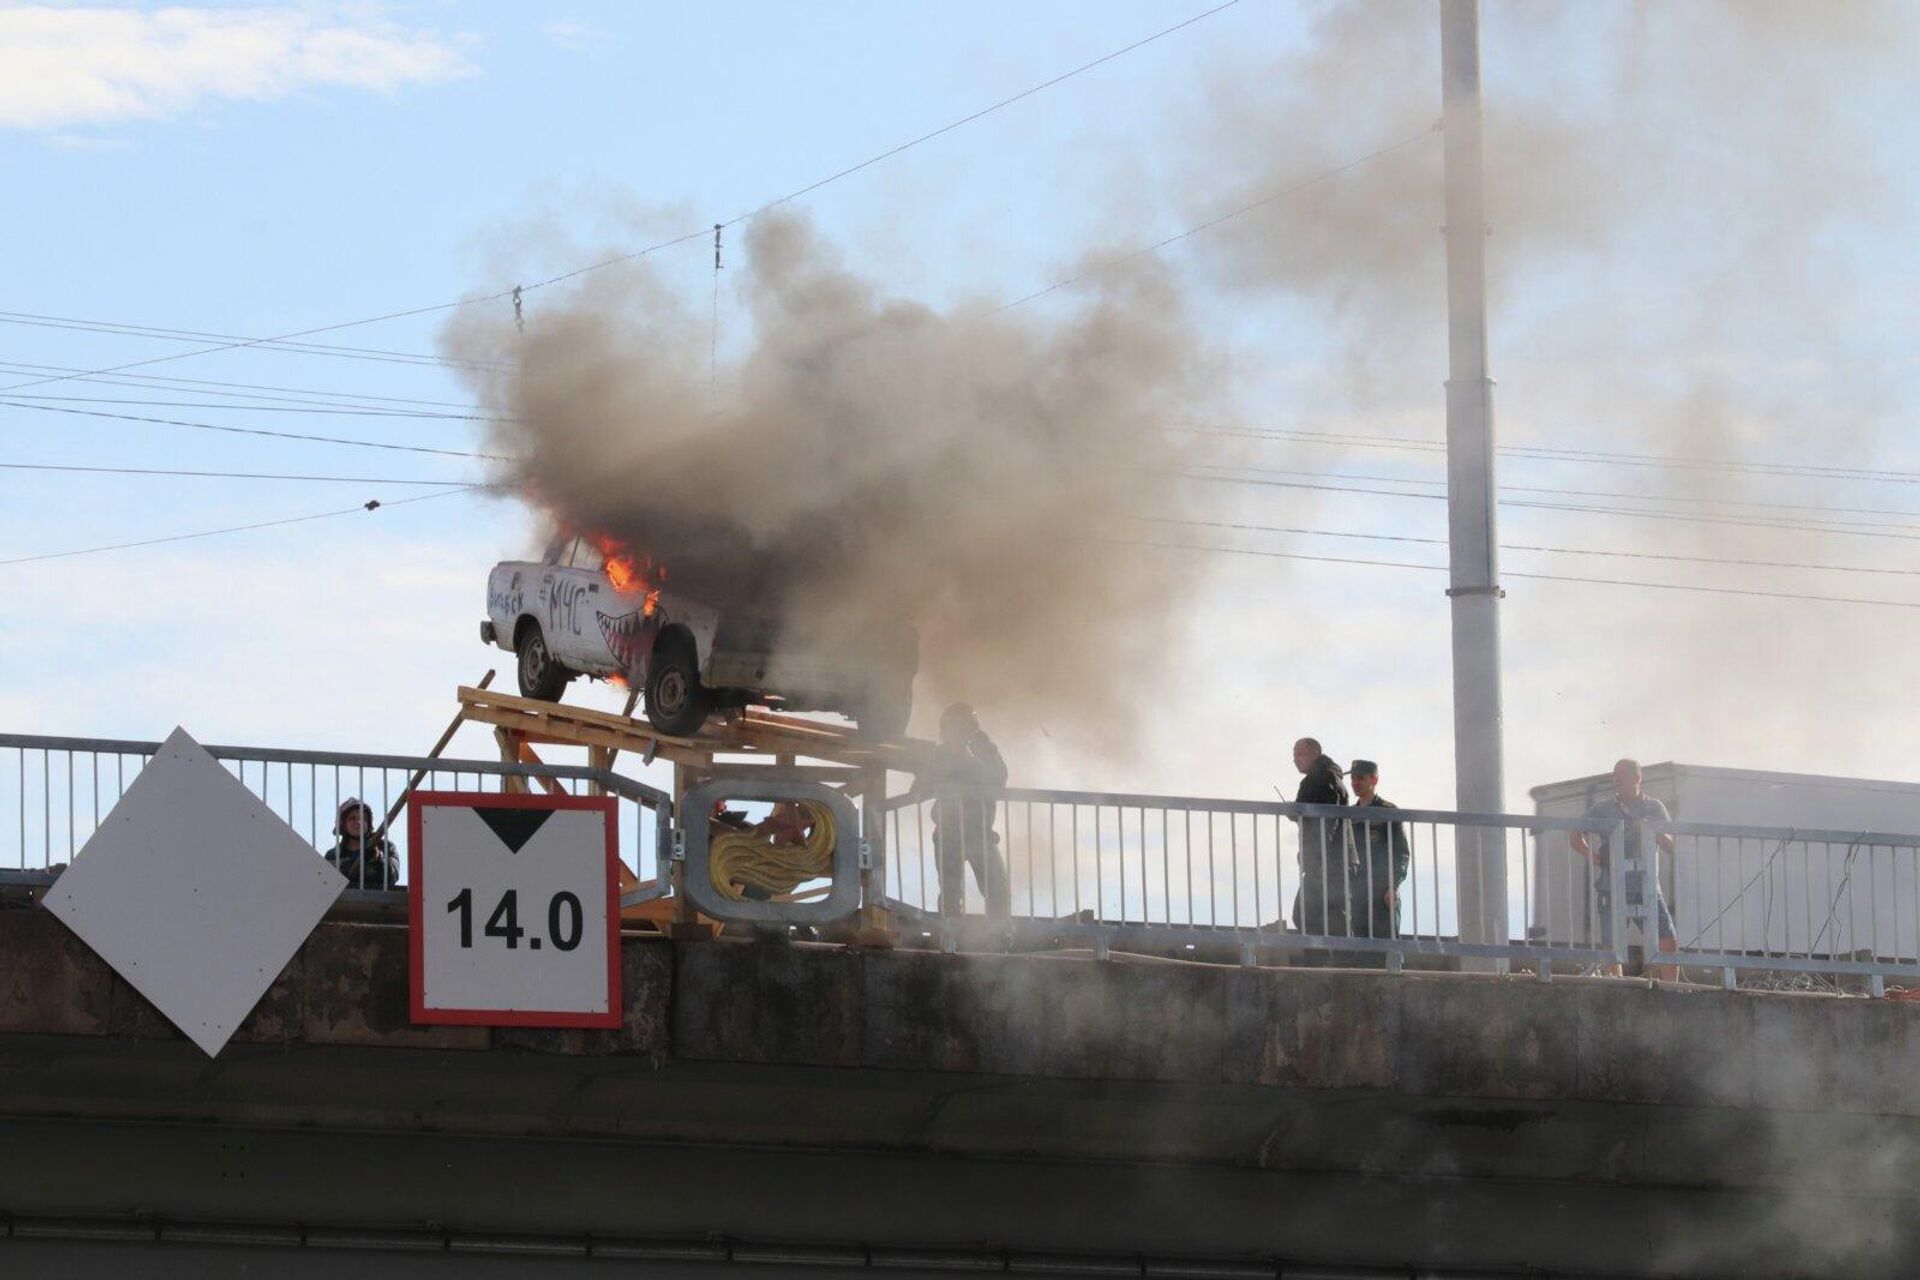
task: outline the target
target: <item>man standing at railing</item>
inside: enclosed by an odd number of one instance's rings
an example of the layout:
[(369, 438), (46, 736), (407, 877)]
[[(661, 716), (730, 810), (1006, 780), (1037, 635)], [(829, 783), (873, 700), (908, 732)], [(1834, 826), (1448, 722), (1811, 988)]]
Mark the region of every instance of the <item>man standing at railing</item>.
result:
[[(1407, 876), (1412, 856), (1405, 823), (1384, 821), (1372, 813), (1354, 818), (1352, 826), (1359, 857), (1350, 894), (1355, 907), (1354, 936), (1381, 938), (1396, 937), (1399, 931), (1398, 890)], [(1354, 790), (1356, 809), (1396, 809), (1394, 804), (1378, 794), (1379, 772), (1377, 764), (1366, 759), (1353, 760), (1348, 776)]]
[[(1293, 902), (1291, 918), (1295, 928), (1309, 935), (1350, 936), (1348, 887), (1357, 861), (1347, 824), (1336, 818), (1302, 816), (1298, 817), (1301, 885)], [(1302, 738), (1293, 745), (1293, 762), (1302, 776), (1295, 803), (1346, 806), (1350, 800), (1338, 764), (1325, 753), (1318, 739)]]
[(350, 888), (384, 890), (398, 887), (399, 873), (396, 854), (384, 836), (372, 831), (373, 816), (368, 806), (358, 798), (349, 798), (338, 807), (334, 831), (338, 842), (323, 855), (347, 878)]
[(971, 867), (991, 918), (1005, 919), (1011, 914), (1011, 892), (1007, 866), (999, 850), (1000, 838), (994, 827), (995, 801), (991, 796), (942, 794), (945, 786), (998, 791), (1006, 786), (1009, 771), (997, 747), (981, 727), (973, 709), (965, 703), (954, 703), (941, 715), (939, 742), (929, 779), (917, 780), (915, 789), (933, 791), (933, 838), (940, 883), (941, 914), (958, 915), (964, 912), (966, 868)]
[[(1661, 800), (1645, 794), (1643, 772), (1638, 760), (1623, 758), (1613, 767), (1614, 794), (1591, 807), (1584, 817), (1605, 823), (1624, 822), (1623, 878), (1630, 953), (1637, 948), (1642, 966), (1646, 955), (1647, 886), (1650, 881), (1659, 952), (1676, 952), (1678, 948), (1673, 920), (1660, 885), (1658, 860), (1645, 858), (1644, 822), (1670, 822), (1670, 814)], [(1592, 837), (1581, 831), (1569, 835), (1569, 845), (1595, 868), (1595, 895), (1604, 944), (1612, 944), (1612, 905), (1609, 836)], [(1655, 838), (1655, 850), (1671, 857), (1675, 848), (1672, 834), (1660, 833)], [(1655, 966), (1653, 977), (1671, 982), (1679, 976), (1676, 965)]]

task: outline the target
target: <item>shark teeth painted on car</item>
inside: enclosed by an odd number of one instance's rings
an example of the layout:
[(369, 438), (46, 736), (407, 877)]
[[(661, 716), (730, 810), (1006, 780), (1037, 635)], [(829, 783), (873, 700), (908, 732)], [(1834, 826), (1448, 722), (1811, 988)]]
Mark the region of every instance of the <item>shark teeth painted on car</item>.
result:
[(597, 622), (609, 650), (624, 669), (631, 670), (641, 665), (650, 646), (650, 639), (657, 629), (657, 619), (639, 609), (615, 616), (596, 611)]

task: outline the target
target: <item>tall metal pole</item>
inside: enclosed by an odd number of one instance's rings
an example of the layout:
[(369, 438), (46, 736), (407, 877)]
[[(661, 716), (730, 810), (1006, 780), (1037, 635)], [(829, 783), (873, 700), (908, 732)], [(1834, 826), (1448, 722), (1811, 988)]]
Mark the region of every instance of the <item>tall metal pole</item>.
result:
[[(1447, 400), (1448, 505), (1457, 807), (1464, 812), (1499, 813), (1504, 809), (1498, 570), (1495, 462), (1485, 289), (1486, 224), (1483, 203), (1482, 109), (1480, 83), (1479, 0), (1440, 0), (1443, 95), (1444, 168), (1449, 357)], [(1473, 840), (1464, 828), (1456, 853), (1460, 936), (1464, 942), (1507, 943), (1505, 833), (1490, 830)]]

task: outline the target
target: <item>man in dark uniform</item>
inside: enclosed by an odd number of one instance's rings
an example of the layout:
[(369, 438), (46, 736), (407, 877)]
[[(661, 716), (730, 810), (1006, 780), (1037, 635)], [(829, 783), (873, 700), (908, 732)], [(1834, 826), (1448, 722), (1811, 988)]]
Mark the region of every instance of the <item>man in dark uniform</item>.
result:
[(323, 855), (348, 879), (351, 888), (381, 890), (399, 887), (399, 872), (396, 852), (382, 834), (373, 830), (373, 815), (369, 807), (357, 798), (349, 798), (338, 807), (334, 829), (338, 842)]
[[(1380, 820), (1370, 815), (1353, 819), (1354, 840), (1359, 854), (1351, 895), (1354, 905), (1354, 936), (1377, 938), (1393, 937), (1399, 934), (1399, 888), (1408, 874), (1412, 857), (1405, 823)], [(1378, 794), (1379, 770), (1375, 761), (1355, 759), (1348, 774), (1354, 790), (1356, 808), (1393, 809), (1398, 807)]]
[[(1300, 833), (1300, 887), (1293, 902), (1291, 918), (1296, 929), (1309, 934), (1346, 937), (1349, 933), (1348, 902), (1349, 867), (1355, 856), (1345, 823), (1336, 817), (1304, 816), (1296, 819)], [(1304, 737), (1293, 744), (1293, 763), (1302, 776), (1296, 795), (1296, 804), (1347, 805), (1350, 800), (1338, 764), (1324, 752), (1318, 740)]]

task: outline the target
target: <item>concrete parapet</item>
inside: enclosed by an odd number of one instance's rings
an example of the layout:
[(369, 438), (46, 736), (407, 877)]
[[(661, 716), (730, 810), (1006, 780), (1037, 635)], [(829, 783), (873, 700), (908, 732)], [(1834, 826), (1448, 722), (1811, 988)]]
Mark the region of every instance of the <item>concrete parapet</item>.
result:
[[(623, 940), (625, 1020), (617, 1031), (413, 1027), (407, 1022), (405, 929), (330, 921), (314, 932), (218, 1060), (208, 1061), (50, 915), (34, 910), (0, 910), (0, 1134), (41, 1143), (58, 1131), (76, 1145), (53, 1162), (0, 1162), (0, 1212), (73, 1213), (115, 1206), (138, 1191), (148, 1212), (264, 1220), (302, 1218), (297, 1187), (273, 1182), (323, 1152), (330, 1180), (372, 1150), (414, 1179), (470, 1150), (550, 1171), (552, 1183), (522, 1202), (473, 1171), (456, 1180), (468, 1200), (373, 1169), (330, 1202), (350, 1222), (384, 1204), (405, 1221), (444, 1221), (450, 1205), (486, 1206), (473, 1228), (630, 1233), (687, 1227), (740, 1234), (741, 1215), (800, 1234), (858, 1212), (864, 1241), (903, 1245), (1213, 1250), (1368, 1261), (1579, 1266), (1626, 1275), (1904, 1275), (1920, 1252), (1920, 1101), (1909, 1087), (1919, 1009), (1883, 1001), (1656, 987), (1633, 981), (1238, 967), (1048, 956), (849, 951), (805, 944)], [(868, 1170), (862, 1191), (884, 1214), (814, 1187), (802, 1198), (756, 1207), (727, 1190), (729, 1177), (807, 1180), (814, 1169)], [(614, 1176), (626, 1150), (708, 1184), (648, 1182), (645, 1196), (586, 1189), (556, 1161)], [(913, 1200), (935, 1189), (994, 1206), (990, 1230)], [(1030, 1204), (1049, 1185), (1098, 1220), (1063, 1224)], [(141, 1153), (154, 1167), (101, 1176), (115, 1151)], [(1209, 1199), (1171, 1217), (1154, 1207), (1202, 1190)], [(1653, 1240), (1605, 1235), (1630, 1219)], [(1356, 1195), (1399, 1216), (1376, 1222)]]

